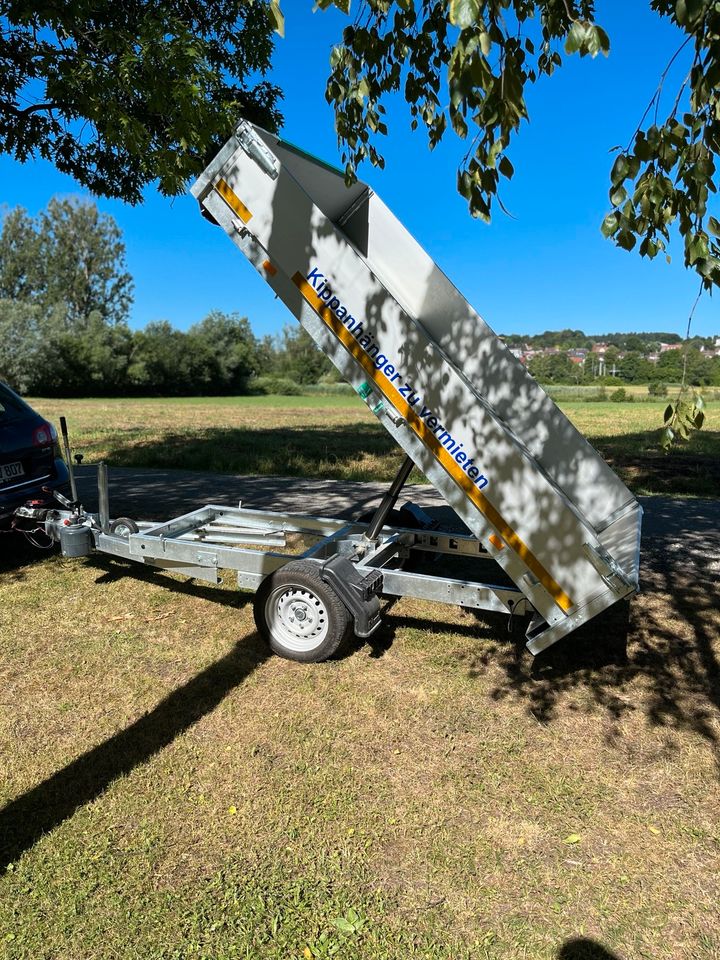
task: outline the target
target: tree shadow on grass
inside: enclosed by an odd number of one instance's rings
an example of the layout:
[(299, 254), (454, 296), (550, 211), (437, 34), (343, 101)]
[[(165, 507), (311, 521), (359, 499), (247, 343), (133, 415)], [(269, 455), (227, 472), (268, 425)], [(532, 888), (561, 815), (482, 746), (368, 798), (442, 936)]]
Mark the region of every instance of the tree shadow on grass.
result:
[[(720, 762), (716, 725), (720, 709), (720, 653), (719, 644), (720, 579), (717, 569), (717, 511), (710, 502), (697, 508), (680, 504), (675, 526), (669, 523), (670, 536), (653, 540), (653, 549), (644, 551), (644, 590), (630, 608), (619, 605), (534, 660), (525, 651), (520, 629), (508, 636), (506, 618), (487, 618), (451, 629), (485, 642), (464, 663), (471, 677), (501, 668), (491, 695), (497, 700), (516, 696), (541, 723), (551, 723), (566, 694), (582, 688), (590, 694), (590, 703), (618, 721), (631, 711), (642, 710), (654, 726), (690, 730), (704, 738)], [(254, 635), (171, 694), (145, 716), (80, 757), (0, 810), (0, 871), (82, 806), (100, 795), (113, 782), (148, 760), (218, 705), (227, 694), (241, 684), (268, 656), (265, 645)], [(101, 571), (100, 582), (129, 574), (163, 582), (170, 589), (204, 595), (236, 607), (248, 601), (247, 595), (200, 586), (132, 565), (93, 558)], [(372, 655), (381, 657), (399, 626), (429, 626), (428, 621), (395, 617), (391, 611), (386, 625), (371, 644)], [(340, 430), (355, 452), (364, 450), (364, 436), (378, 437), (396, 464), (396, 450), (388, 437), (360, 426)], [(36, 560), (28, 545), (20, 544), (21, 558), (0, 558), (0, 572), (13, 571)], [(570, 940), (563, 958), (604, 957), (603, 953), (583, 953)], [(219, 443), (218, 436), (201, 438), (198, 456)], [(249, 443), (257, 439), (257, 431), (231, 431)], [(238, 467), (247, 473), (253, 469), (245, 449)], [(320, 431), (321, 444), (338, 435), (336, 429)], [(672, 501), (662, 501), (662, 510), (672, 513)], [(278, 431), (261, 431), (276, 437)]]
[[(210, 426), (184, 432), (167, 431), (158, 439), (138, 441), (119, 435), (107, 453), (107, 461), (113, 466), (199, 470), (223, 473), (259, 474), (327, 479), (383, 480), (392, 478), (397, 467), (398, 447), (377, 422), (334, 425), (264, 428), (228, 428)], [(632, 490), (656, 495), (720, 497), (720, 431), (704, 431), (693, 439), (692, 445), (678, 446), (666, 454), (660, 449), (657, 430), (615, 436), (590, 437), (595, 447)]]
[[(391, 479), (397, 468), (398, 448), (391, 438), (377, 423), (362, 423), (316, 427), (304, 425), (300, 428), (280, 427), (269, 429), (208, 427), (182, 433), (167, 431), (161, 438), (150, 441), (123, 443), (120, 436), (107, 453), (107, 461), (113, 466), (164, 468), (230, 473), (279, 475), (305, 477), (315, 479)], [(370, 460), (364, 471), (359, 462), (363, 459)]]
[(705, 575), (697, 568), (683, 571), (660, 564), (645, 571), (642, 592), (630, 602), (621, 602), (533, 659), (526, 652), (522, 635), (506, 643), (494, 642), (470, 656), (465, 665), (471, 677), (478, 677), (500, 668), (500, 677), (491, 691), (496, 702), (515, 696), (540, 723), (551, 723), (560, 709), (578, 709), (567, 695), (583, 691), (587, 696), (582, 710), (597, 709), (609, 716), (615, 725), (626, 716), (641, 710), (652, 727), (690, 731), (702, 737), (711, 749), (720, 774), (720, 740), (717, 733), (720, 710), (720, 583), (712, 571)]
[(147, 713), (129, 726), (79, 757), (0, 810), (0, 874), (45, 834), (73, 815), (78, 809), (98, 797), (116, 780), (150, 759), (219, 705), (228, 694), (242, 684), (268, 657), (267, 647), (255, 633), (234, 646), (228, 654), (176, 689)]
[[(491, 695), (496, 702), (514, 698), (542, 724), (551, 724), (561, 710), (596, 710), (611, 719), (609, 740), (617, 736), (621, 719), (640, 710), (652, 727), (696, 733), (709, 745), (720, 772), (720, 508), (720, 501), (651, 498), (645, 501), (647, 538), (643, 543), (641, 558), (641, 592), (630, 601), (621, 602), (534, 658), (525, 650), (525, 618), (516, 618), (509, 633), (507, 617), (466, 610), (467, 621), (448, 628), (452, 633), (480, 641), (472, 653), (448, 654), (471, 678), (492, 677)], [(429, 629), (434, 623), (411, 616), (395, 617), (391, 613), (388, 628), (378, 632), (372, 655), (380, 657), (392, 642), (394, 631), (400, 628)], [(575, 705), (576, 693), (584, 693), (582, 708)], [(442, 622), (442, 607), (438, 607), (437, 621)]]
[(610, 436), (597, 436), (589, 438), (592, 444), (632, 491), (636, 492), (673, 496), (720, 497), (720, 431), (704, 430), (694, 435), (690, 444), (677, 444), (666, 453), (660, 448), (659, 430), (655, 430)]

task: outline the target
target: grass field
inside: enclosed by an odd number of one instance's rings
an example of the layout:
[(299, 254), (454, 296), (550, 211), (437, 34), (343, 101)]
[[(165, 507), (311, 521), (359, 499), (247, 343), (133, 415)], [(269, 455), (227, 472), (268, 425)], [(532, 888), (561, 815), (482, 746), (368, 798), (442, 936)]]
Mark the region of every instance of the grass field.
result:
[[(413, 599), (394, 604), (379, 635), (328, 663), (305, 666), (269, 657), (253, 626), (251, 594), (237, 592), (231, 576), (216, 588), (98, 558), (75, 560), (35, 553), (5, 536), (0, 551), (0, 960), (314, 960), (483, 960), (716, 960), (720, 955), (720, 691), (720, 584), (717, 560), (684, 543), (681, 562), (666, 568), (662, 555), (645, 569), (642, 597), (534, 661), (525, 653), (521, 625)], [(364, 407), (349, 398), (147, 401), (33, 401), (50, 418), (67, 415), (76, 444), (89, 461), (378, 479), (391, 476), (398, 458)], [(610, 457), (621, 459), (636, 488), (665, 484), (650, 440), (660, 405), (578, 404), (567, 411)], [(679, 470), (717, 458), (718, 409), (712, 408), (710, 426), (693, 449), (662, 460)], [(703, 490), (700, 474), (681, 478), (685, 489)]]
[[(166, 467), (249, 474), (269, 474), (358, 480), (391, 479), (398, 466), (398, 450), (364, 404), (353, 396), (317, 396), (313, 397), (266, 397), (80, 400), (32, 400), (34, 406), (55, 422), (62, 413), (68, 418), (75, 448), (91, 463), (103, 459), (116, 466)], [(561, 403), (563, 410), (636, 493), (705, 496), (720, 496), (720, 401), (708, 403), (706, 427), (689, 442), (665, 454), (659, 448), (659, 431), (666, 400), (640, 403)], [(410, 482), (424, 479), (416, 471)]]
[(130, 569), (120, 562), (34, 557), (15, 548), (0, 554), (0, 743), (0, 956), (5, 960), (227, 960), (231, 958), (417, 960), (716, 960), (720, 953), (717, 907), (720, 897), (718, 633), (720, 629), (720, 587), (711, 563), (690, 564), (682, 577), (651, 572), (626, 624), (619, 615), (533, 663), (505, 622), (419, 601), (400, 601), (373, 642), (329, 663), (306, 666), (268, 657), (252, 626), (251, 597), (228, 584), (209, 587)]

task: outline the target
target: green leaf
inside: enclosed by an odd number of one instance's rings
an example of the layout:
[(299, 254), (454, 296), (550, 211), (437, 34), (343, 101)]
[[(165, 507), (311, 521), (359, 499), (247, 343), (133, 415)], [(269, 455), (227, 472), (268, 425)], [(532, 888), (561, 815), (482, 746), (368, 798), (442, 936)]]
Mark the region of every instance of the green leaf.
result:
[(636, 238), (632, 233), (627, 230), (621, 230), (616, 238), (616, 243), (623, 249), (630, 251), (633, 249), (636, 243)]
[(465, 29), (476, 24), (480, 10), (480, 0), (450, 0), (449, 9), (449, 16), (451, 23), (461, 29)]
[(621, 154), (616, 158), (611, 171), (611, 181), (614, 187), (620, 184), (626, 179), (629, 171), (627, 159)]
[(720, 237), (720, 223), (715, 217), (711, 216), (708, 219), (708, 230), (712, 235), (716, 237)]
[(463, 139), (467, 136), (468, 131), (468, 127), (462, 115), (459, 111), (454, 111), (451, 116), (451, 124), (456, 134)]
[(667, 451), (670, 447), (674, 439), (675, 435), (672, 429), (668, 426), (662, 431), (660, 444), (662, 448)]
[(500, 173), (508, 179), (511, 179), (514, 173), (514, 168), (512, 164), (509, 159), (505, 156), (503, 156), (500, 161), (498, 167)]
[(333, 925), (341, 932), (347, 935), (355, 934), (355, 926), (344, 917), (339, 917), (332, 921)]
[(709, 7), (707, 0), (677, 0), (675, 7), (676, 18), (681, 26), (691, 26), (703, 16)]
[(672, 418), (674, 411), (672, 404), (668, 404), (665, 410), (664, 415), (664, 423), (668, 423)]
[(481, 197), (474, 193), (473, 194), (470, 205), (470, 211), (472, 218), (479, 219), (488, 224), (490, 224), (491, 220), (490, 208), (487, 204)]
[(707, 237), (702, 234), (695, 234), (686, 247), (688, 263), (692, 264), (701, 259), (705, 259), (708, 255), (708, 244)]
[(468, 171), (464, 171), (458, 173), (457, 189), (463, 197), (469, 201), (472, 193), (472, 180)]
[(497, 138), (492, 144), (487, 154), (486, 166), (491, 169), (495, 167), (499, 156), (504, 148), (505, 144), (502, 138)]
[(614, 234), (618, 226), (620, 218), (618, 212), (612, 212), (605, 217), (601, 225), (601, 231), (606, 238), (608, 238)]
[(628, 167), (626, 176), (634, 179), (639, 171), (640, 165), (640, 160), (635, 156), (626, 155), (627, 167)]
[(696, 415), (695, 420), (694, 418), (693, 424), (696, 429), (701, 429), (705, 419), (705, 414), (700, 410)]
[[(586, 32), (586, 38), (585, 51), (595, 58), (601, 49), (601, 43), (600, 36), (596, 27), (592, 25)], [(581, 56), (584, 51), (581, 50)]]
[(600, 50), (605, 56), (609, 56), (610, 46), (610, 41), (608, 36), (604, 29), (598, 26), (595, 27), (600, 46)]
[(563, 840), (563, 843), (570, 845), (578, 844), (582, 839), (580, 835), (576, 833), (572, 833)]
[(279, 0), (271, 0), (269, 11), (274, 23), (274, 28), (280, 37), (285, 37), (285, 18), (280, 8)]
[(566, 53), (571, 54), (577, 52), (582, 48), (585, 41), (585, 27), (580, 21), (573, 21), (565, 43), (565, 49)]

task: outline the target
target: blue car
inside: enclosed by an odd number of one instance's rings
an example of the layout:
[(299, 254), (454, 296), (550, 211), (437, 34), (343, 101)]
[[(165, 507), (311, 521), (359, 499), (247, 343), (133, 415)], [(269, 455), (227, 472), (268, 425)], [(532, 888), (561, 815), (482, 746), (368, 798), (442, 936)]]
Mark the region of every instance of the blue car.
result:
[(9, 387), (0, 381), (0, 521), (7, 520), (17, 507), (30, 500), (39, 501), (49, 505), (53, 497), (42, 488), (59, 489), (63, 493), (67, 492), (68, 471), (61, 454), (56, 428), (36, 412)]

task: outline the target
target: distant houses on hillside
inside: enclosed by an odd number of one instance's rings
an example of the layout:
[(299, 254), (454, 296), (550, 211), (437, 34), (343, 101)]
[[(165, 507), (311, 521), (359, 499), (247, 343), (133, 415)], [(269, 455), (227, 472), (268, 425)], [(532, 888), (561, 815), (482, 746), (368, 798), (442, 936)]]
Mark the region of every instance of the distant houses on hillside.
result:
[[(530, 343), (508, 345), (509, 351), (526, 366), (534, 358), (564, 355), (574, 364), (582, 366), (591, 365), (596, 375), (602, 376), (613, 371), (607, 366), (624, 359), (632, 353), (654, 364), (658, 362), (661, 355), (670, 351), (677, 351), (683, 348), (683, 342), (667, 343), (662, 341), (651, 349), (640, 351), (631, 351), (619, 349), (614, 345), (604, 341), (594, 341), (590, 348), (574, 347), (565, 349), (555, 346), (537, 346)], [(702, 344), (692, 344), (696, 349), (707, 358), (720, 357), (720, 336), (712, 338), (712, 345)], [(501, 336), (500, 338), (504, 343), (508, 338)]]

